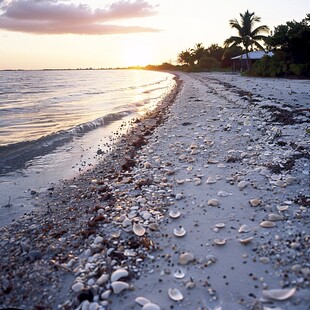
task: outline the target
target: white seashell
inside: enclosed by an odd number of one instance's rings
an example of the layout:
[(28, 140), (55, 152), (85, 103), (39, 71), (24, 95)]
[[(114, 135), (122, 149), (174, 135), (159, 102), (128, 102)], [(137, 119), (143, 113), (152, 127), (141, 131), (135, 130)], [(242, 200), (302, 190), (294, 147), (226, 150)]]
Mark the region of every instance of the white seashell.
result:
[(109, 298), (111, 294), (111, 290), (107, 290), (105, 291), (100, 295), (101, 299), (105, 300), (109, 299)]
[(114, 282), (119, 280), (120, 278), (127, 277), (129, 273), (128, 272), (127, 270), (122, 268), (123, 269), (119, 269), (113, 272), (111, 276), (111, 282)]
[(250, 184), (248, 183), (250, 182), (244, 181), (240, 181), (237, 186), (238, 186), (239, 189), (243, 189)]
[(226, 244), (226, 239), (214, 239), (214, 243), (218, 245), (222, 245)]
[(215, 227), (218, 228), (224, 228), (225, 226), (225, 224), (223, 223), (219, 223), (215, 224)]
[(200, 178), (194, 178), (193, 181), (194, 185), (197, 186), (202, 184), (202, 182)]
[(146, 231), (142, 224), (140, 223), (135, 223), (133, 226), (133, 232), (138, 236), (142, 236), (144, 235)]
[(142, 308), (142, 310), (161, 310), (161, 308), (157, 305), (153, 303), (149, 303), (145, 304)]
[(216, 194), (220, 197), (226, 197), (232, 194), (229, 193), (224, 191), (220, 191)]
[(186, 253), (182, 253), (179, 258), (179, 262), (181, 265), (185, 265), (194, 260), (194, 255), (188, 252), (184, 252)]
[(178, 184), (183, 184), (185, 181), (186, 180), (180, 179), (179, 179), (175, 182)]
[(175, 228), (174, 231), (174, 235), (178, 237), (182, 237), (186, 234), (186, 230), (181, 226), (179, 228)]
[(190, 146), (190, 149), (194, 149), (199, 147), (198, 146), (196, 143), (192, 143)]
[(135, 300), (135, 302), (142, 306), (147, 305), (145, 304), (151, 303), (151, 301), (144, 297), (137, 297)]
[(159, 224), (157, 223), (150, 223), (148, 226), (148, 228), (154, 231), (159, 231), (160, 229)]
[(132, 224), (130, 219), (126, 217), (122, 223), (122, 227), (126, 228), (127, 227), (128, 227)]
[(179, 156), (179, 160), (182, 161), (184, 161), (187, 157), (187, 155), (183, 154)]
[(281, 214), (277, 214), (271, 213), (270, 215), (269, 213), (267, 217), (269, 221), (279, 221), (283, 220), (283, 216)]
[(282, 206), (277, 206), (277, 210), (281, 212), (285, 211), (290, 207), (288, 205), (284, 205)]
[(186, 283), (185, 287), (188, 289), (192, 289), (196, 287), (196, 285), (194, 281), (190, 278), (190, 280)]
[(216, 166), (219, 168), (226, 168), (226, 165), (222, 163), (221, 163)]
[(241, 226), (238, 231), (240, 233), (246, 233), (251, 231), (251, 228), (244, 224), (244, 225)]
[(185, 196), (181, 193), (177, 193), (175, 197), (176, 200), (180, 200)]
[(169, 213), (169, 215), (170, 217), (175, 219), (176, 218), (180, 217), (181, 213), (179, 211), (171, 210)]
[(211, 177), (210, 177), (206, 180), (206, 184), (213, 184), (217, 182), (217, 180), (215, 178)]
[(173, 276), (177, 279), (181, 279), (185, 277), (185, 271), (183, 269), (179, 268), (178, 268), (173, 272)]
[(275, 223), (270, 221), (264, 221), (260, 223), (260, 226), (266, 228), (270, 228), (275, 227)]
[(208, 266), (217, 262), (217, 257), (214, 255), (210, 254), (206, 256), (207, 266), (208, 264)]
[(177, 289), (176, 288), (172, 289), (170, 289), (172, 288), (168, 289), (168, 294), (171, 299), (175, 301), (181, 301), (183, 298), (183, 296), (181, 292)]
[(114, 281), (116, 282), (112, 282), (111, 284), (114, 294), (118, 294), (123, 291), (129, 288), (129, 284), (125, 282), (119, 281)]
[(255, 207), (261, 204), (261, 200), (257, 198), (253, 198), (255, 199), (252, 199), (248, 202), (252, 205), (251, 206)]
[(211, 206), (219, 206), (220, 203), (219, 200), (215, 199), (212, 199), (208, 200), (208, 205)]
[(239, 239), (239, 242), (243, 244), (246, 244), (251, 242), (254, 238), (252, 235), (251, 237), (243, 238)]
[(294, 295), (296, 291), (296, 288), (292, 288), (290, 289), (279, 289), (263, 290), (263, 296), (268, 299), (277, 300), (284, 300), (288, 299)]

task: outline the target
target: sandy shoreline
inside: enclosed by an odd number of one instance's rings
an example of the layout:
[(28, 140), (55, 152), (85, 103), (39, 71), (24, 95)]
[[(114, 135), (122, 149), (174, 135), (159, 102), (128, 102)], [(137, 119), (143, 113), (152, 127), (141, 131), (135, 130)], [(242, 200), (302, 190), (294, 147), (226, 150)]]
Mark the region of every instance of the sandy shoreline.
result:
[[(162, 309), (265, 309), (277, 307), (281, 309), (306, 309), (309, 304), (310, 259), (309, 188), (309, 114), (309, 81), (294, 82), (269, 79), (249, 79), (234, 75), (206, 74), (181, 74), (182, 85), (173, 106), (168, 108), (174, 97), (173, 93), (153, 118), (137, 123), (134, 132), (116, 148), (102, 166), (78, 179), (51, 190), (50, 197), (42, 197), (45, 215), (30, 215), (1, 230), (1, 251), (8, 254), (0, 258), (1, 274), (0, 308), (13, 306), (28, 310), (40, 305), (45, 309), (56, 309), (60, 303), (63, 309), (76, 309), (81, 302), (84, 309), (142, 309), (134, 298), (145, 297)], [(286, 289), (278, 294), (293, 294), (282, 302), (268, 297), (271, 289)], [(179, 290), (184, 298), (174, 302), (168, 294), (169, 288)], [(168, 215), (171, 210), (181, 212), (180, 217), (174, 219)], [(173, 233), (182, 234), (180, 227), (186, 229), (186, 235), (178, 237)], [(145, 309), (159, 309), (149, 304)]]

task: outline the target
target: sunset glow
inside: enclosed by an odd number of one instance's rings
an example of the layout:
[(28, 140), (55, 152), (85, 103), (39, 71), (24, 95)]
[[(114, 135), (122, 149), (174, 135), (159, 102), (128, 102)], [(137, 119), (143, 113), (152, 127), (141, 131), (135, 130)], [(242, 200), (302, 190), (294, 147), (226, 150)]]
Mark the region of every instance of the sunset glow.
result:
[(176, 2), (164, 0), (56, 0), (0, 0), (0, 69), (81, 68), (85, 67), (100, 68), (122, 67), (152, 64), (160, 64), (164, 62), (176, 61), (178, 53), (200, 42), (206, 47), (215, 43), (221, 46), (225, 40), (233, 34), (228, 20), (239, 17), (239, 13), (248, 9), (261, 17), (262, 23), (268, 25), (272, 31), (275, 26), (294, 20), (301, 21), (310, 11), (310, 0), (298, 0), (294, 2), (290, 0), (258, 1), (251, 3), (239, 0), (232, 2), (228, 0), (214, 2), (197, 0)]

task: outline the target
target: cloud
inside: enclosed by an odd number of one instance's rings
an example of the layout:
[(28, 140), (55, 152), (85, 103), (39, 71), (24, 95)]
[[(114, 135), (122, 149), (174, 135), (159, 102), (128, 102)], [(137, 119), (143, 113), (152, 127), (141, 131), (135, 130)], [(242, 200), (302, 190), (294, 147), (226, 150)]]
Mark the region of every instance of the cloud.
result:
[(156, 32), (160, 30), (152, 28), (137, 26), (123, 26), (115, 24), (119, 20), (125, 20), (146, 17), (156, 14), (154, 6), (150, 5), (147, 1), (141, 0), (130, 1), (126, 0), (121, 0), (112, 4), (105, 9), (99, 9), (93, 10), (88, 5), (82, 4), (65, 3), (55, 0), (14, 0), (10, 2), (0, 0), (0, 9), (3, 13), (0, 16), (0, 29), (11, 31), (40, 34), (91, 34), (95, 35), (116, 34), (143, 32)]

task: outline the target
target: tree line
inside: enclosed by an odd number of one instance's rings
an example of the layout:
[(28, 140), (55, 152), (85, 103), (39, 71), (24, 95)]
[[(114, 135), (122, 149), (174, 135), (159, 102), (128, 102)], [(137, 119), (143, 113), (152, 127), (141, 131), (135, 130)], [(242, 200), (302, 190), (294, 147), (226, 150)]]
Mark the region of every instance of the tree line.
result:
[[(305, 18), (298, 22), (294, 20), (278, 26), (277, 25), (272, 33), (267, 25), (254, 26), (261, 21), (261, 18), (248, 11), (240, 15), (240, 20), (234, 19), (229, 20), (229, 24), (231, 28), (237, 31), (237, 35), (233, 35), (224, 42), (223, 47), (217, 44), (213, 44), (205, 48), (202, 43), (198, 43), (193, 47), (180, 52), (177, 57), (177, 61), (178, 65), (175, 66), (169, 63), (164, 63), (159, 66), (147, 66), (147, 69), (197, 71), (230, 70), (232, 62), (231, 58), (242, 54), (246, 54), (247, 74), (257, 76), (274, 77), (289, 76), (310, 77), (310, 14), (307, 14)], [(262, 50), (267, 52), (273, 52), (273, 56), (265, 56), (252, 65), (249, 55), (251, 51)]]

